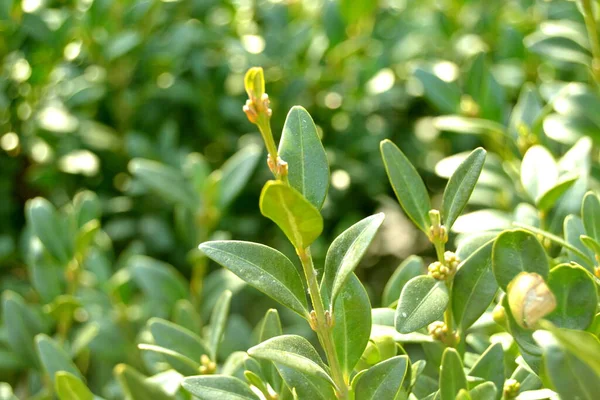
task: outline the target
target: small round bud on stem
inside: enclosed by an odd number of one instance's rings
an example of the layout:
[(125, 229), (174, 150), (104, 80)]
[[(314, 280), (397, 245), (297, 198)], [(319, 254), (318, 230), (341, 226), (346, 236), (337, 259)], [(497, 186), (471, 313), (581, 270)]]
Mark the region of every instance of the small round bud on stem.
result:
[(453, 346), (457, 343), (459, 339), (456, 333), (451, 331), (445, 323), (441, 321), (436, 321), (428, 325), (428, 332), (431, 337), (435, 340), (439, 341), (449, 346)]
[(429, 231), (429, 238), (432, 243), (440, 243), (442, 244), (448, 242), (448, 235), (445, 226), (441, 224), (441, 216), (439, 210), (433, 209), (429, 211), (429, 215), (431, 224)]
[(200, 360), (201, 366), (199, 370), (201, 374), (205, 375), (208, 374), (214, 374), (216, 371), (217, 367), (215, 362), (210, 360), (210, 359), (207, 355), (203, 354)]
[(503, 389), (503, 393), (504, 399), (511, 399), (515, 398), (519, 394), (520, 388), (520, 383), (514, 379), (513, 380), (512, 378), (505, 381)]

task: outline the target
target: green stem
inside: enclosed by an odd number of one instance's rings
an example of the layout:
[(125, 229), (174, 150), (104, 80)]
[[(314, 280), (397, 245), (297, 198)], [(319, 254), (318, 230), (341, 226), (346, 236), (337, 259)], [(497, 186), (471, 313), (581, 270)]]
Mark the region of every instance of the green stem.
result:
[[(433, 244), (435, 248), (438, 260), (441, 264), (446, 265), (445, 256), (444, 257), (445, 249), (445, 243), (440, 240), (434, 240)], [(444, 324), (446, 325), (450, 332), (454, 332), (452, 311), (451, 300), (450, 301), (444, 312)], [(449, 294), (450, 300), (452, 296), (453, 276), (449, 276), (446, 280), (446, 284)], [(452, 341), (451, 345), (453, 348), (456, 344)]]
[(591, 45), (593, 58), (591, 67), (594, 78), (600, 84), (600, 43), (598, 37), (596, 22), (593, 13), (593, 9), (591, 0), (582, 0), (583, 14), (586, 27), (589, 38)]
[(326, 315), (321, 296), (317, 279), (317, 274), (315, 270), (310, 250), (310, 248), (301, 249), (298, 253), (308, 284), (309, 293), (314, 310), (315, 320), (311, 323), (312, 327), (315, 331), (324, 350), (332, 373), (334, 382), (336, 383), (339, 399), (349, 399), (348, 388), (338, 361), (332, 335), (332, 325)]

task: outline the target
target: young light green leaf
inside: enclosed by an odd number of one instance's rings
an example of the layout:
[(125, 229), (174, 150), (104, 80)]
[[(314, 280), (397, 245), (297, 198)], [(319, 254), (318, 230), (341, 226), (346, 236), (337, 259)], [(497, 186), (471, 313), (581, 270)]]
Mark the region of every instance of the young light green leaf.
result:
[(171, 322), (158, 318), (153, 318), (148, 321), (149, 329), (157, 345), (174, 351), (198, 363), (202, 355), (208, 355), (209, 351), (206, 345), (199, 336), (188, 330)]
[(325, 369), (325, 366), (314, 348), (305, 338), (295, 335), (282, 335), (268, 340), (257, 345), (249, 349), (248, 354), (253, 357), (260, 359), (266, 359), (293, 369), (316, 378), (329, 382), (334, 385), (333, 381)]
[(296, 249), (305, 249), (321, 234), (323, 227), (323, 221), (319, 211), (296, 190), (288, 186), (284, 183), (276, 181), (269, 181), (264, 185), (260, 198), (260, 209), (262, 214), (277, 224), (282, 230)]
[(477, 148), (461, 163), (449, 180), (443, 194), (442, 207), (442, 221), (446, 228), (450, 229), (465, 207), (471, 195), (483, 168), (486, 156), (486, 151), (482, 148)]
[(521, 182), (526, 192), (535, 203), (538, 204), (543, 195), (550, 190), (556, 185), (558, 178), (558, 166), (551, 153), (544, 147), (540, 145), (535, 145), (528, 149), (523, 158), (521, 166)]
[[(489, 346), (487, 350), (480, 356), (470, 370), (469, 376), (480, 378), (491, 383), (499, 397), (502, 392), (505, 379), (504, 362), (504, 351), (501, 343), (496, 343)], [(496, 394), (491, 398), (496, 398)]]
[(407, 398), (408, 394), (405, 387), (405, 380), (410, 378), (410, 361), (406, 355), (401, 355), (390, 358), (377, 364), (369, 369), (358, 378), (355, 389), (355, 395), (357, 399), (366, 400), (393, 399), (402, 399)]
[(402, 262), (396, 269), (386, 284), (383, 291), (382, 298), (382, 306), (389, 306), (396, 303), (398, 300), (402, 290), (406, 283), (413, 278), (422, 274), (425, 270), (425, 266), (422, 257), (411, 255)]
[(135, 158), (130, 161), (128, 168), (132, 175), (153, 192), (168, 202), (172, 203), (185, 205), (189, 210), (195, 210), (199, 205), (199, 199), (190, 183), (186, 181), (182, 173), (178, 170), (172, 167), (153, 160)]
[(249, 242), (237, 241), (213, 241), (201, 244), (199, 248), (210, 258), (220, 264), (257, 289), (306, 318), (308, 314), (308, 307), (301, 277), (296, 268), (286, 256), (276, 250), (264, 245)]
[(55, 388), (56, 394), (60, 400), (94, 400), (94, 396), (87, 386), (83, 383), (81, 379), (71, 373), (64, 371), (59, 371), (55, 373)]
[(128, 399), (135, 400), (146, 400), (150, 399), (155, 400), (170, 400), (171, 396), (164, 392), (158, 384), (147, 381), (145, 377), (133, 368), (124, 364), (118, 364), (114, 369), (114, 373), (123, 390)]
[(545, 250), (534, 235), (524, 230), (513, 230), (503, 232), (498, 236), (494, 244), (492, 255), (494, 275), (500, 287), (506, 292), (509, 283), (521, 272), (533, 272), (541, 275), (544, 279), (548, 277), (549, 269), (549, 262)]
[(401, 333), (410, 333), (424, 327), (440, 318), (443, 314), (449, 302), (449, 296), (448, 291), (443, 281), (439, 281), (429, 276), (419, 276), (410, 280), (404, 287), (400, 296), (395, 315), (395, 325), (397, 330)]
[(38, 334), (35, 338), (36, 348), (44, 370), (52, 382), (54, 382), (56, 372), (61, 371), (65, 371), (75, 375), (78, 379), (83, 379), (82, 375), (71, 359), (67, 352), (60, 347), (57, 343), (45, 334)]
[(548, 280), (548, 286), (556, 298), (556, 309), (546, 317), (550, 321), (559, 327), (581, 330), (587, 329), (592, 322), (595, 315), (598, 302), (598, 298), (596, 286), (591, 275), (584, 269), (580, 266), (567, 264), (563, 264), (553, 268), (550, 272)]
[(313, 205), (318, 209), (321, 208), (326, 197), (329, 183), (329, 167), (326, 154), (317, 132), (316, 127), (309, 113), (303, 107), (295, 106), (290, 109), (285, 122), (279, 146), (279, 155), (288, 165), (288, 177), (290, 185), (299, 192)]
[(354, 270), (359, 263), (376, 234), (384, 219), (384, 214), (380, 213), (364, 219), (350, 227), (336, 238), (331, 245), (326, 255), (324, 274), (321, 283), (321, 292), (324, 301), (332, 310), (338, 295)]
[(181, 275), (172, 265), (163, 262), (146, 256), (137, 255), (132, 257), (128, 261), (127, 266), (132, 272), (134, 281), (139, 285), (146, 295), (158, 304), (163, 305), (169, 309), (174, 305), (176, 301), (183, 298), (187, 298), (188, 294), (188, 290), (185, 279)]
[(425, 185), (415, 168), (401, 150), (394, 144), (390, 141), (386, 139), (380, 143), (380, 149), (388, 177), (400, 204), (407, 215), (417, 227), (427, 234), (430, 225), (429, 212), (431, 208), (431, 202)]
[(221, 174), (219, 185), (218, 203), (220, 208), (224, 209), (234, 200), (244, 187), (254, 170), (262, 154), (260, 147), (256, 145), (249, 145), (240, 150), (224, 163), (220, 170)]
[(454, 278), (451, 303), (454, 317), (463, 332), (473, 324), (486, 310), (493, 300), (498, 289), (498, 285), (495, 280), (492, 270), (492, 255), (493, 241), (490, 241), (469, 256), (460, 266)]
[(334, 314), (333, 339), (336, 349), (336, 353), (339, 363), (346, 378), (349, 378), (356, 364), (361, 357), (367, 345), (371, 331), (371, 307), (368, 295), (360, 281), (353, 273), (347, 281), (336, 300), (334, 308)]
[(33, 230), (33, 232), (40, 240), (49, 254), (62, 264), (66, 265), (73, 255), (73, 243), (69, 244), (70, 239), (64, 229), (64, 225), (60, 219), (57, 211), (53, 205), (47, 200), (41, 197), (37, 197), (28, 201), (26, 205), (26, 213), (27, 219)]
[(211, 315), (208, 338), (208, 344), (211, 360), (216, 360), (218, 348), (223, 336), (227, 322), (227, 318), (229, 314), (230, 303), (231, 303), (232, 292), (226, 289), (219, 297)]
[(439, 381), (440, 395), (441, 400), (455, 400), (456, 396), (461, 389), (468, 389), (467, 380), (463, 368), (463, 364), (457, 351), (452, 348), (446, 348), (443, 354), (442, 359)]
[(600, 200), (596, 194), (592, 192), (587, 192), (583, 200), (581, 212), (582, 218), (585, 228), (586, 234), (598, 242), (600, 242)]

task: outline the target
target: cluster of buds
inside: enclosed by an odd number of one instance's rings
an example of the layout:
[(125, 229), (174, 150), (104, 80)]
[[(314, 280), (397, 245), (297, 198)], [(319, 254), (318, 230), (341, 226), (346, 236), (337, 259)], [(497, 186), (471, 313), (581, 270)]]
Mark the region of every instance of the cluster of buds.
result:
[(503, 389), (503, 398), (507, 399), (511, 399), (516, 398), (520, 390), (520, 384), (517, 380), (513, 379), (509, 379), (505, 381)]
[(430, 276), (438, 280), (446, 280), (450, 277), (454, 275), (456, 271), (459, 264), (459, 259), (453, 252), (447, 251), (444, 255), (444, 263), (438, 261), (431, 263), (428, 267), (428, 272)]
[(455, 272), (457, 269), (460, 262), (460, 260), (457, 255), (453, 252), (449, 251), (444, 252), (444, 257), (445, 265), (447, 265), (451, 272)]
[(429, 211), (429, 215), (431, 223), (429, 230), (429, 238), (432, 243), (446, 243), (448, 240), (448, 235), (447, 230), (445, 226), (441, 224), (441, 216), (439, 210), (433, 209)]
[(457, 333), (451, 331), (445, 323), (441, 321), (436, 321), (428, 325), (428, 332), (431, 337), (436, 340), (446, 344), (451, 345), (458, 342), (458, 337)]
[(263, 72), (262, 68), (255, 67), (248, 70), (245, 77), (245, 88), (249, 98), (243, 107), (243, 109), (251, 123), (258, 124), (261, 116), (271, 117), (272, 112), (268, 95), (265, 91), (265, 85)]
[(215, 362), (210, 360), (210, 359), (206, 354), (202, 355), (200, 359), (201, 365), (199, 369), (200, 373), (203, 375), (213, 374), (216, 372), (217, 366)]

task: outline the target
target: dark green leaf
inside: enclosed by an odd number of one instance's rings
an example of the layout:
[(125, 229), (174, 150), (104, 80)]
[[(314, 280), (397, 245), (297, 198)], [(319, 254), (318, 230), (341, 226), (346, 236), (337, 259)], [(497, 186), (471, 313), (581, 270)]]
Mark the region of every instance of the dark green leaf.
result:
[(592, 192), (588, 192), (585, 196), (583, 202), (581, 212), (582, 218), (585, 228), (587, 235), (589, 236), (598, 242), (600, 242), (600, 201), (597, 195)]
[(389, 180), (394, 191), (403, 209), (407, 215), (415, 224), (420, 229), (427, 234), (430, 224), (429, 213), (431, 205), (428, 193), (426, 187), (414, 166), (410, 162), (401, 150), (389, 140), (383, 140), (380, 145), (380, 149)]
[(216, 360), (218, 349), (224, 333), (227, 322), (227, 318), (229, 314), (230, 303), (231, 303), (232, 292), (226, 289), (219, 297), (211, 315), (208, 338), (208, 345), (211, 360)]
[(591, 323), (595, 315), (598, 302), (597, 289), (592, 277), (583, 267), (566, 264), (562, 264), (552, 269), (548, 279), (548, 285), (556, 298), (556, 309), (546, 318), (559, 327), (572, 329), (585, 330)]
[(468, 201), (480, 175), (485, 161), (486, 151), (481, 148), (477, 148), (460, 164), (448, 182), (443, 194), (442, 207), (442, 222), (449, 230), (462, 212)]
[(122, 364), (118, 364), (114, 369), (114, 373), (128, 399), (135, 400), (146, 400), (150, 399), (155, 400), (171, 400), (171, 396), (165, 393), (159, 385), (149, 381), (141, 374), (132, 367)]
[(244, 187), (254, 170), (262, 154), (261, 149), (255, 145), (251, 145), (245, 147), (232, 156), (221, 168), (221, 178), (219, 182), (219, 188), (218, 203), (221, 209), (225, 208), (234, 200)]
[(18, 294), (11, 291), (5, 291), (2, 296), (2, 316), (4, 321), (10, 321), (10, 323), (5, 325), (6, 333), (6, 340), (12, 351), (20, 356), (27, 361), (29, 365), (38, 366), (38, 357), (34, 345), (34, 339), (35, 335), (45, 330), (41, 319), (26, 305), (24, 301)]
[(402, 355), (388, 359), (377, 364), (369, 369), (359, 377), (356, 384), (355, 395), (357, 399), (366, 400), (391, 399), (404, 399), (408, 398), (405, 387), (405, 378), (410, 375), (409, 369), (410, 362), (407, 356)]
[(504, 352), (501, 343), (496, 343), (489, 346), (487, 350), (480, 356), (470, 370), (469, 376), (480, 378), (491, 382), (499, 398), (502, 393), (505, 379), (504, 365)]
[(364, 219), (350, 227), (335, 239), (328, 250), (325, 262), (325, 269), (323, 278), (321, 282), (321, 292), (325, 303), (332, 309), (338, 295), (354, 270), (359, 263), (377, 232), (384, 219), (384, 214), (380, 213)]
[(493, 300), (498, 289), (492, 270), (492, 255), (493, 241), (490, 241), (473, 253), (460, 265), (453, 282), (452, 299), (452, 308), (454, 317), (463, 332), (471, 326), (486, 310)]
[(513, 230), (501, 233), (496, 240), (494, 244), (492, 257), (493, 261), (493, 271), (496, 279), (500, 287), (506, 291), (509, 283), (513, 279), (521, 272), (533, 272), (539, 274), (545, 279), (548, 277), (549, 267), (547, 256), (544, 249), (534, 235), (523, 230)]
[(309, 113), (303, 107), (295, 106), (290, 109), (285, 122), (279, 146), (279, 155), (288, 165), (288, 177), (290, 185), (299, 192), (313, 205), (318, 209), (321, 208), (326, 197), (329, 183), (329, 167), (325, 151), (317, 132), (316, 127)]
[(72, 361), (69, 355), (53, 340), (45, 334), (40, 334), (35, 337), (36, 348), (44, 370), (53, 383), (55, 378), (55, 373), (59, 371), (65, 371), (74, 375), (80, 379), (84, 379), (78, 369)]
[(410, 280), (404, 287), (400, 296), (395, 316), (395, 325), (397, 330), (401, 333), (410, 333), (424, 327), (440, 318), (443, 314), (449, 302), (449, 298), (448, 291), (443, 281), (438, 281), (429, 276), (419, 276)]
[(498, 391), (497, 387), (491, 382), (485, 382), (478, 385), (469, 392), (472, 400), (491, 400), (495, 399), (500, 398), (501, 391)]
[(422, 258), (418, 256), (412, 255), (405, 259), (396, 269), (388, 281), (384, 289), (382, 297), (382, 306), (389, 306), (397, 302), (403, 288), (409, 280), (422, 274), (425, 270), (425, 266)]
[(159, 346), (148, 344), (139, 344), (138, 347), (141, 351), (151, 352), (156, 354), (167, 363), (173, 367), (176, 371), (185, 376), (194, 375), (198, 373), (201, 367), (200, 363), (189, 358), (184, 355), (170, 349)]
[(426, 98), (442, 113), (447, 114), (455, 114), (460, 112), (460, 106), (461, 94), (456, 82), (446, 82), (441, 79), (432, 73), (421, 68), (417, 68), (414, 73), (415, 77), (422, 83), (425, 93)]
[(274, 249), (260, 244), (238, 241), (214, 241), (201, 244), (200, 249), (210, 258), (227, 268), (252, 286), (256, 288), (306, 318), (308, 314), (308, 307), (301, 277), (296, 268), (286, 256)]
[(336, 354), (345, 377), (348, 379), (356, 364), (361, 357), (367, 345), (371, 331), (371, 307), (368, 295), (358, 278), (353, 273), (342, 289), (335, 303), (333, 317), (334, 315), (333, 338), (336, 349)]
[(27, 201), (26, 208), (26, 214), (28, 222), (32, 226), (33, 232), (40, 240), (46, 249), (56, 260), (65, 265), (73, 256), (73, 243), (69, 243), (69, 239), (68, 234), (63, 223), (60, 219), (57, 211), (49, 201), (40, 197)]
[(206, 345), (199, 336), (188, 330), (171, 322), (157, 318), (153, 318), (148, 321), (149, 329), (157, 345), (174, 351), (188, 358), (198, 364), (202, 355), (208, 355), (209, 353)]
[(556, 184), (541, 195), (536, 201), (538, 209), (541, 211), (546, 211), (552, 208), (556, 203), (560, 197), (572, 187), (579, 177), (577, 176), (565, 176), (567, 177), (560, 178)]
[(569, 244), (577, 249), (587, 257), (585, 258), (567, 248), (567, 253), (570, 260), (572, 260), (585, 267), (588, 271), (593, 272), (593, 264), (591, 261), (594, 257), (594, 253), (581, 242), (580, 237), (585, 234), (584, 224), (580, 218), (574, 215), (568, 215), (564, 221), (564, 235), (566, 240)]
[(463, 368), (463, 364), (457, 351), (452, 348), (446, 348), (443, 354), (439, 379), (440, 395), (441, 400), (454, 400), (461, 389), (467, 389), (467, 380)]
[(163, 305), (169, 309), (174, 305), (176, 301), (183, 298), (187, 298), (188, 294), (188, 288), (185, 280), (177, 270), (171, 265), (146, 256), (135, 255), (128, 260), (128, 267), (132, 272), (133, 278), (145, 293), (147, 297), (159, 304)]

